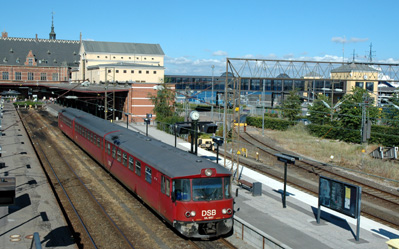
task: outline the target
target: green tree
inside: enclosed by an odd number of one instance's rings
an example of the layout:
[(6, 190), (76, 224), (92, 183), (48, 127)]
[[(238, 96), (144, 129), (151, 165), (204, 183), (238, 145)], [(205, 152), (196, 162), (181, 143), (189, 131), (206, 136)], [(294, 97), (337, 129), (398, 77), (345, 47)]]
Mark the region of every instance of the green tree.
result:
[(326, 103), (330, 103), (330, 100), (324, 95), (319, 95), (317, 99), (313, 102), (313, 105), (309, 106), (309, 112), (310, 116), (308, 118), (312, 123), (321, 125), (326, 124), (330, 124), (331, 120), (331, 108), (328, 108), (323, 102), (323, 101)]
[(287, 99), (285, 100), (284, 101), (282, 105), (283, 112), (283, 116), (287, 118), (291, 121), (293, 121), (297, 119), (297, 117), (301, 112), (301, 101), (299, 96), (296, 90), (292, 90), (294, 91), (291, 91)]
[(160, 85), (159, 84), (156, 95), (149, 95), (151, 101), (154, 105), (154, 107), (153, 111), (156, 115), (156, 120), (161, 121), (165, 120), (168, 117), (177, 116), (176, 112), (175, 111), (175, 95), (173, 91), (168, 87), (166, 83), (164, 83)]
[(373, 123), (376, 123), (378, 116), (378, 108), (374, 106), (374, 99), (370, 97), (370, 95), (368, 91), (364, 89), (355, 87), (357, 88), (352, 88), (353, 94), (347, 94), (343, 97), (342, 104), (339, 108), (338, 115), (339, 126), (347, 129), (358, 130), (361, 128), (362, 118), (362, 108), (366, 108), (365, 109), (367, 115)]
[(390, 98), (390, 103), (386, 106), (384, 107), (382, 115), (384, 119), (384, 123), (389, 126), (394, 127), (399, 127), (399, 110), (396, 108), (399, 107), (399, 97), (397, 93)]

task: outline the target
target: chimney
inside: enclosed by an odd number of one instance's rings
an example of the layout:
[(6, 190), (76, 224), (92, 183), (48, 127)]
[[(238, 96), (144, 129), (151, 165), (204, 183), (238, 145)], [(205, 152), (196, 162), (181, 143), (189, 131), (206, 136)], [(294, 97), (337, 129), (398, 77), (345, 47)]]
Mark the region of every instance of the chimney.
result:
[(36, 41), (38, 41), (38, 34), (36, 34)]
[(82, 43), (82, 32), (80, 32), (80, 43)]
[(2, 33), (2, 38), (8, 38), (8, 33), (4, 30)]

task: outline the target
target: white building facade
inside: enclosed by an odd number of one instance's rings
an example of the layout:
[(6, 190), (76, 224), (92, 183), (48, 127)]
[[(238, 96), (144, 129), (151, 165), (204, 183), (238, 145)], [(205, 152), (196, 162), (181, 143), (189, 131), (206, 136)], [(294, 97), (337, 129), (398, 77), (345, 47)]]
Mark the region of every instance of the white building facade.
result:
[(119, 83), (162, 83), (164, 78), (164, 58), (165, 54), (159, 44), (126, 43), (112, 42), (82, 41), (80, 51), (80, 58), (79, 71), (73, 72), (72, 79), (75, 81), (88, 81), (92, 83), (118, 82)]

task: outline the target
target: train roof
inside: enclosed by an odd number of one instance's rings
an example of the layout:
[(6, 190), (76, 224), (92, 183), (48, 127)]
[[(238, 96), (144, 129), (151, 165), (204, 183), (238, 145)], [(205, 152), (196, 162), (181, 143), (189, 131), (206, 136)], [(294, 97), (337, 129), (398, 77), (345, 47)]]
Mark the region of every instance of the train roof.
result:
[(84, 126), (102, 137), (106, 136), (106, 141), (112, 141), (117, 144), (123, 150), (133, 155), (141, 160), (145, 163), (153, 167), (172, 178), (189, 176), (201, 174), (201, 169), (211, 168), (215, 168), (218, 174), (224, 174), (231, 175), (230, 171), (220, 165), (190, 153), (186, 152), (164, 143), (156, 139), (145, 136), (137, 132), (133, 131), (90, 114), (73, 108), (67, 108), (60, 111), (65, 116), (71, 119), (75, 119), (77, 123)]

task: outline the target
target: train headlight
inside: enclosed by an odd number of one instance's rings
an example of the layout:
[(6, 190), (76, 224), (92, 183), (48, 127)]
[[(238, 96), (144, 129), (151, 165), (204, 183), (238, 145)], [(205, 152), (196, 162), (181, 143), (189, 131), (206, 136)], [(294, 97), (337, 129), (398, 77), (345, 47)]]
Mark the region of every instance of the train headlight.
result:
[(205, 170), (205, 174), (208, 178), (209, 177), (211, 176), (213, 172), (212, 173), (212, 169), (207, 169)]
[(227, 214), (227, 210), (226, 209), (222, 209), (222, 214)]
[(196, 213), (195, 211), (187, 211), (186, 210), (185, 215), (187, 218), (194, 217), (195, 217)]
[(232, 214), (233, 210), (232, 212), (232, 209), (228, 208), (230, 209), (227, 209), (227, 214), (230, 214), (228, 215)]

